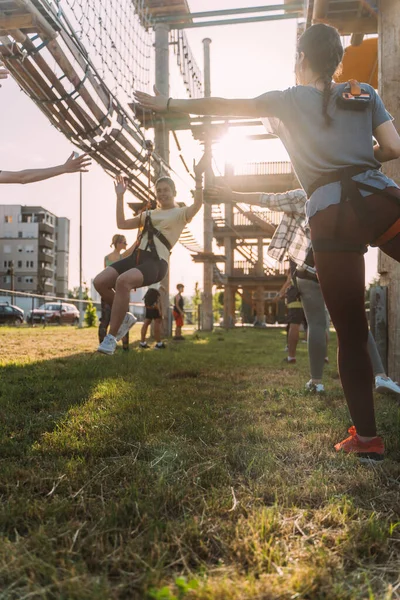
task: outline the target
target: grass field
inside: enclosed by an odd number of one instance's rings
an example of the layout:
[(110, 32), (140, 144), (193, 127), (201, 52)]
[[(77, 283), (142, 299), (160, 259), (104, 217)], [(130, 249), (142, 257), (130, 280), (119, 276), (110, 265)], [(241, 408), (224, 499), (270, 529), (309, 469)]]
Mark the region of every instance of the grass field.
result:
[(377, 398), (378, 423), (387, 445), (387, 459), (380, 467), (362, 467), (354, 458), (335, 455), (332, 444), (344, 438), (350, 423), (336, 373), (333, 343), (331, 349), (331, 364), (326, 370), (327, 394), (323, 397), (307, 396), (303, 390), (308, 377), (306, 344), (300, 344), (297, 366), (283, 365), (285, 339), (281, 330), (240, 330), (189, 335), (185, 342), (171, 343), (165, 351), (140, 351), (134, 341), (128, 354), (119, 350), (112, 358), (94, 354), (96, 330), (65, 327), (1, 329), (0, 429), (0, 599), (111, 600), (155, 600), (384, 599), (400, 598), (400, 414), (398, 401), (389, 397)]

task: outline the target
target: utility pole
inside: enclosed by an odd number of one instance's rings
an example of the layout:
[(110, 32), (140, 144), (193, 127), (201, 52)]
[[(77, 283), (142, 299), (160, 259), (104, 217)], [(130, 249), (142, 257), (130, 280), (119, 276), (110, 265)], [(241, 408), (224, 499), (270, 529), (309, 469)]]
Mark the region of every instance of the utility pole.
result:
[[(205, 257), (203, 271), (203, 287), (202, 310), (202, 329), (206, 331), (212, 331), (213, 327), (212, 293), (213, 277), (212, 247), (213, 235), (212, 204), (204, 203), (204, 249)], [(208, 117), (204, 119), (205, 127), (204, 152), (206, 158), (205, 179), (205, 188), (213, 183), (212, 160), (212, 133), (210, 123), (212, 118)], [(204, 97), (211, 97), (210, 50), (211, 39), (206, 38), (203, 40), (204, 58)], [(208, 261), (206, 255), (210, 255)]]
[[(158, 90), (167, 97), (169, 96), (169, 26), (166, 24), (157, 24), (155, 27), (155, 84)], [(155, 125), (155, 152), (169, 165), (169, 129), (163, 122)], [(161, 282), (164, 289), (160, 290), (160, 295), (163, 317), (162, 330), (164, 336), (169, 336), (171, 332), (169, 327), (171, 322), (169, 316), (170, 311), (169, 302), (169, 271)], [(162, 173), (157, 173), (158, 176)]]
[(83, 307), (82, 300), (83, 296), (82, 283), (82, 218), (83, 188), (83, 184), (82, 171), (79, 174), (79, 181), (80, 189), (79, 194), (80, 204), (79, 209), (80, 213), (79, 230), (79, 328), (83, 328), (83, 313), (82, 315)]
[(11, 304), (14, 304), (15, 300), (14, 292), (15, 290), (15, 280), (14, 265), (14, 261), (11, 261), (10, 267), (8, 270), (8, 272), (10, 276), (10, 282), (11, 300)]

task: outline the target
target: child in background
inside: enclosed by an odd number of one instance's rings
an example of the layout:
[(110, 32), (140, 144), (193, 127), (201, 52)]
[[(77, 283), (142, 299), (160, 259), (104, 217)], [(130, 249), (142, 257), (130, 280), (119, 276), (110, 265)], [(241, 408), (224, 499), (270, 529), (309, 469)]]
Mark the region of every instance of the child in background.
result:
[(153, 349), (162, 349), (166, 348), (165, 344), (161, 341), (161, 333), (162, 315), (160, 297), (160, 290), (162, 287), (159, 282), (150, 286), (149, 287), (143, 299), (144, 301), (146, 310), (144, 323), (141, 330), (141, 340), (139, 344), (140, 348), (145, 349), (150, 347), (146, 340), (147, 331), (150, 324), (154, 319), (154, 336), (156, 343)]

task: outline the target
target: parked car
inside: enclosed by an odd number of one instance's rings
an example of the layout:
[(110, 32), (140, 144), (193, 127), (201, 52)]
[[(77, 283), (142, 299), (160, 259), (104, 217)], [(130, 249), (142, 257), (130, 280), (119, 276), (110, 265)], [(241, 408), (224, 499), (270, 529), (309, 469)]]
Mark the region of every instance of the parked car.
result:
[(60, 303), (50, 302), (30, 311), (27, 316), (26, 320), (28, 324), (39, 323), (68, 324), (77, 325), (79, 322), (79, 311), (74, 305), (66, 303)]
[(11, 324), (18, 325), (24, 322), (24, 311), (20, 308), (16, 306), (12, 305), (7, 302), (0, 302), (0, 324)]

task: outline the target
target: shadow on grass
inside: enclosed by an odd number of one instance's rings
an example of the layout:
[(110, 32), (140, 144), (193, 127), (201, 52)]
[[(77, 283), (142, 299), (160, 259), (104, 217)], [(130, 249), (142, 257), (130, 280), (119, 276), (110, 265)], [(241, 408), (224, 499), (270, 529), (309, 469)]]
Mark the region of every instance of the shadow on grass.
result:
[[(0, 509), (0, 528), (4, 543), (0, 552), (0, 563), (14, 565), (9, 574), (0, 570), (0, 585), (7, 586), (20, 580), (18, 591), (26, 593), (53, 584), (56, 598), (145, 598), (149, 588), (182, 572), (206, 572), (223, 563), (244, 576), (259, 577), (261, 572), (272, 574), (288, 565), (284, 543), (296, 553), (298, 539), (285, 542), (286, 520), (297, 512), (310, 522), (310, 530), (325, 530), (313, 513), (338, 505), (335, 526), (347, 532), (341, 507), (351, 496), (355, 509), (350, 516), (356, 530), (361, 510), (366, 511), (366, 521), (374, 510), (397, 516), (396, 501), (400, 468), (393, 460), (380, 470), (362, 470), (354, 460), (338, 459), (331, 449), (347, 422), (345, 409), (337, 387), (325, 398), (304, 395), (303, 386), (307, 371), (306, 349), (300, 349), (297, 369), (282, 367), (281, 338), (276, 332), (244, 332), (198, 335), (163, 352), (133, 350), (110, 357), (83, 354), (20, 366), (12, 365), (2, 368), (0, 411), (2, 434), (0, 442), (0, 494), (5, 500)], [(380, 419), (393, 437), (391, 458), (399, 456), (393, 422), (397, 409), (395, 403), (386, 400), (380, 407)], [(379, 526), (363, 527), (362, 548), (374, 533), (378, 556), (385, 555), (387, 525), (384, 516)], [(81, 577), (80, 584), (68, 583), (72, 572)], [(298, 556), (303, 556), (305, 550), (299, 542)], [(294, 584), (291, 593), (299, 593)]]

